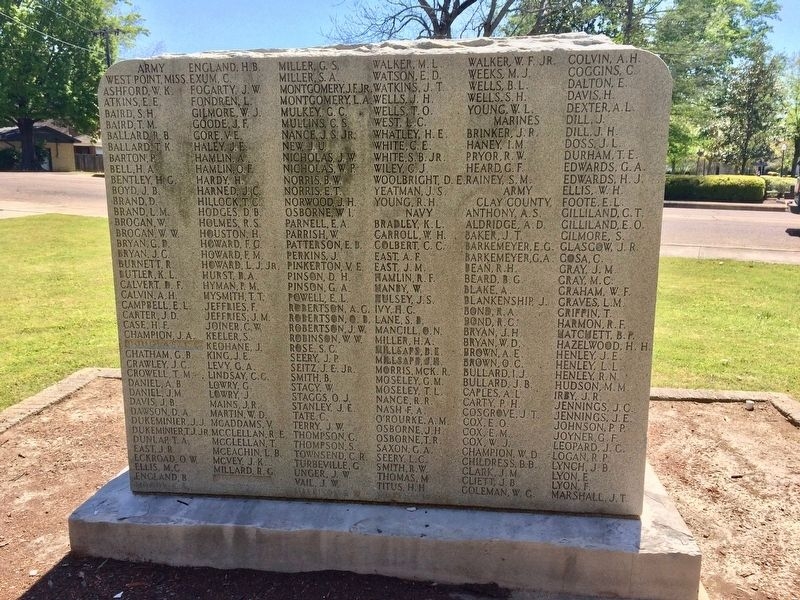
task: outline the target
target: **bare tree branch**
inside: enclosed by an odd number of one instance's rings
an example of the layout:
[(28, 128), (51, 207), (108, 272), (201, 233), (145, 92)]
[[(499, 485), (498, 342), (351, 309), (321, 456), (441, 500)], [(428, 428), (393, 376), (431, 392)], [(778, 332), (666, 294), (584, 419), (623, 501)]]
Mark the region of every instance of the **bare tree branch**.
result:
[(519, 0), (387, 0), (365, 3), (360, 0), (355, 0), (355, 15), (343, 23), (335, 23), (332, 39), (349, 42), (374, 41), (400, 37), (451, 38), (457, 29), (460, 35), (481, 35), (488, 36), (494, 34)]

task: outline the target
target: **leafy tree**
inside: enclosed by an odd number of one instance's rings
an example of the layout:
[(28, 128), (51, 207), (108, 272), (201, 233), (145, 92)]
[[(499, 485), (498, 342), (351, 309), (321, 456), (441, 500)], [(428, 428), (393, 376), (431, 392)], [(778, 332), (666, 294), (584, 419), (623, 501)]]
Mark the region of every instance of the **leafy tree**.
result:
[(783, 85), (783, 93), (786, 105), (786, 111), (783, 121), (781, 138), (787, 140), (792, 151), (790, 164), (791, 170), (800, 158), (800, 53), (794, 55), (788, 60)]
[(771, 27), (770, 22), (777, 14), (779, 5), (773, 0), (674, 0), (671, 7), (657, 19), (647, 46), (662, 57), (669, 67), (674, 80), (673, 95), (673, 115), (677, 115), (688, 130), (706, 133), (696, 143), (715, 154), (717, 128), (713, 122), (715, 115), (714, 103), (724, 96), (733, 65), (745, 60), (757, 53)]
[(90, 134), (97, 130), (99, 116), (96, 93), (100, 78), (106, 67), (106, 47), (111, 58), (115, 57), (120, 43), (131, 40), (144, 31), (139, 25), (139, 16), (135, 13), (115, 13), (118, 0), (0, 0), (0, 55), (3, 65), (0, 69), (0, 123), (18, 126), (22, 143), (20, 167), (24, 170), (38, 170), (34, 142), (34, 123), (49, 119)]
[(761, 42), (752, 48), (752, 55), (730, 70), (725, 89), (716, 104), (717, 117), (721, 124), (723, 153), (728, 160), (735, 163), (740, 173), (744, 173), (749, 162), (754, 158), (772, 155), (771, 145), (773, 129), (778, 122), (778, 116), (781, 106), (781, 97), (778, 85), (778, 77), (782, 69), (781, 59), (770, 55), (769, 50), (765, 43)]
[[(740, 96), (745, 92), (738, 87), (744, 82), (738, 69), (755, 63), (780, 7), (776, 0), (386, 0), (363, 0), (350, 22), (349, 35), (339, 35), (347, 41), (378, 40), (400, 37), (459, 37), (466, 34), (491, 35), (499, 32), (508, 35), (534, 35), (580, 31), (592, 34), (604, 34), (619, 42), (634, 44), (658, 53), (669, 66), (674, 82), (669, 154), (673, 167), (693, 156), (701, 148), (710, 159), (719, 161), (734, 154), (741, 167), (742, 153), (751, 157), (756, 148), (765, 148), (767, 121), (744, 123), (723, 107), (722, 99)], [(726, 134), (727, 124), (735, 122), (747, 128)], [(800, 152), (799, 141), (795, 141), (795, 156)], [(761, 90), (772, 98), (771, 90)]]
[(681, 164), (685, 163), (693, 153), (694, 136), (690, 128), (684, 120), (678, 115), (673, 114), (670, 118), (669, 129), (669, 140), (667, 156), (672, 172), (677, 173)]
[(533, 35), (563, 33), (579, 31), (591, 34), (601, 34), (606, 35), (619, 42), (640, 44), (644, 42), (647, 30), (652, 26), (651, 21), (657, 17), (659, 7), (663, 4), (664, 0), (521, 0), (518, 9), (505, 28), (507, 35)]
[(356, 2), (354, 11), (345, 24), (337, 23), (334, 38), (347, 42), (378, 41), (396, 38), (456, 38), (468, 36), (490, 36), (496, 33), (518, 0), (385, 0), (380, 2)]

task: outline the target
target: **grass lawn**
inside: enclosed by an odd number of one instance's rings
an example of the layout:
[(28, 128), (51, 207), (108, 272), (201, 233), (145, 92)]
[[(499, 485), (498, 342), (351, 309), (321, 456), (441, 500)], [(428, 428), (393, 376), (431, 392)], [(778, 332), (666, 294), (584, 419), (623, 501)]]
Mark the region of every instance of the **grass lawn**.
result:
[(26, 398), (78, 369), (89, 366), (111, 367), (119, 365), (108, 225), (107, 219), (58, 215), (0, 219), (0, 356), (0, 409)]
[(653, 386), (661, 387), (710, 388), (788, 392), (800, 401), (800, 266), (727, 261), (662, 258), (660, 266), (654, 347)]
[[(106, 219), (53, 215), (0, 220), (0, 410), (87, 366), (110, 367), (119, 365), (108, 227)], [(702, 261), (682, 259), (661, 259), (654, 351), (653, 386), (781, 391), (800, 397), (800, 267), (729, 261)]]

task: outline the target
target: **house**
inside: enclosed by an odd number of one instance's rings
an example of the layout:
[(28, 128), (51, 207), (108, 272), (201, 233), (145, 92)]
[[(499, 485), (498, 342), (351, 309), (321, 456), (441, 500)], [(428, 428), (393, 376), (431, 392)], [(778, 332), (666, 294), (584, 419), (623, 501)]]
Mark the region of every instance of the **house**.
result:
[[(102, 158), (102, 147), (93, 142), (89, 136), (73, 136), (65, 129), (57, 126), (50, 122), (42, 122), (34, 124), (34, 138), (37, 144), (43, 147), (45, 154), (42, 164), (43, 169), (49, 171), (102, 171), (103, 167)], [(0, 149), (10, 146), (19, 151), (21, 148), (20, 133), (17, 127), (0, 128)]]

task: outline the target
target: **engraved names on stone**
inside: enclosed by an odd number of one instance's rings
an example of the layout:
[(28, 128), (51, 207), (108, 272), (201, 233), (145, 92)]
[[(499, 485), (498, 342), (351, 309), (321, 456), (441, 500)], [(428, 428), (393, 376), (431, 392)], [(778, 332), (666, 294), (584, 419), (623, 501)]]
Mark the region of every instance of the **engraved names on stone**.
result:
[(436, 126), (442, 94), (440, 74), (435, 58), (418, 58), (374, 58), (371, 71), (374, 205), (383, 217), (374, 220), (375, 401), (376, 483), (379, 490), (414, 498), (425, 492), (430, 477), (429, 464), (432, 455), (439, 454), (449, 420), (440, 403), (443, 392), (442, 377), (448, 375), (447, 367), (441, 363), (442, 322), (430, 309), (436, 307), (436, 257), (445, 247), (446, 235), (436, 207), (442, 199), (442, 148), (446, 141), (443, 128)]
[(589, 499), (596, 502), (625, 503), (628, 492), (606, 476), (611, 462), (631, 445), (627, 433), (633, 404), (623, 401), (627, 384), (620, 367), (625, 354), (638, 361), (642, 352), (649, 352), (649, 341), (637, 343), (624, 317), (630, 289), (620, 278), (621, 256), (628, 263), (637, 259), (637, 244), (629, 234), (642, 228), (642, 205), (621, 187), (639, 180), (642, 168), (634, 151), (624, 143), (634, 137), (630, 132), (632, 112), (643, 109), (624, 99), (624, 91), (639, 59), (636, 51), (613, 56), (605, 54), (574, 55), (568, 58), (568, 70), (561, 211), (561, 252), (559, 256), (557, 338), (556, 347), (551, 489), (553, 498), (567, 502)]
[(465, 141), (466, 150), (463, 177), (481, 183), (485, 192), (464, 206), (464, 286), (462, 452), (466, 458), (461, 492), (477, 498), (485, 496), (510, 497), (533, 496), (533, 472), (539, 452), (525, 442), (536, 418), (537, 409), (527, 399), (533, 391), (520, 344), (521, 328), (531, 321), (528, 308), (539, 302), (529, 284), (529, 266), (551, 262), (551, 243), (542, 237), (543, 213), (552, 201), (538, 194), (527, 168), (541, 118), (535, 111), (528, 90), (529, 69), (535, 69), (532, 56), (477, 56), (468, 58), (466, 104), (470, 118)]
[(120, 63), (107, 74), (99, 94), (108, 159), (107, 176), (133, 488), (139, 490), (397, 501), (636, 514), (641, 501), (659, 212), (653, 205), (665, 140), (664, 66), (648, 53), (597, 42), (583, 47), (516, 40), (472, 48), (448, 41), (436, 49), (315, 50), (284, 53), (181, 57)]
[(107, 151), (107, 188), (114, 202), (110, 207), (109, 222), (112, 235), (121, 337), (121, 354), (124, 377), (131, 469), (134, 482), (177, 482), (186, 478), (178, 472), (178, 465), (194, 459), (189, 442), (192, 436), (200, 434), (190, 413), (192, 402), (185, 396), (184, 382), (191, 374), (192, 347), (179, 342), (192, 337), (187, 330), (189, 298), (175, 264), (180, 252), (181, 232), (170, 226), (171, 206), (162, 198), (177, 182), (172, 174), (163, 174), (161, 156), (172, 150), (168, 132), (157, 113), (162, 101), (171, 94), (174, 85), (185, 84), (185, 76), (163, 74), (163, 65), (141, 66), (131, 73), (106, 75), (106, 84), (99, 98), (101, 117), (107, 130), (103, 140)]
[[(365, 270), (360, 251), (361, 241), (352, 237), (349, 226), (357, 206), (346, 185), (361, 159), (351, 148), (357, 137), (350, 125), (344, 107), (364, 104), (366, 89), (364, 84), (339, 83), (339, 63), (327, 60), (279, 60), (283, 184), (283, 199), (285, 210), (286, 265), (288, 278), (288, 317), (289, 365), (291, 385), (293, 482), (302, 495), (338, 497), (336, 489), (363, 466), (365, 441), (357, 437), (353, 406), (362, 404), (365, 394), (354, 384), (364, 367), (344, 360), (351, 348), (363, 348), (370, 317), (358, 293), (356, 276)], [(356, 489), (345, 493), (361, 493)]]
[(216, 482), (232, 478), (271, 478), (275, 475), (271, 460), (281, 455), (275, 441), (284, 434), (275, 424), (274, 407), (257, 388), (257, 383), (265, 381), (263, 324), (270, 319), (264, 290), (276, 268), (274, 263), (263, 258), (260, 224), (262, 220), (263, 203), (261, 187), (251, 179), (254, 170), (242, 132), (258, 119), (258, 109), (253, 104), (261, 86), (231, 76), (243, 70), (257, 72), (258, 64), (227, 61), (211, 66), (204, 62), (193, 61), (188, 64), (189, 95), (197, 225), (200, 250), (200, 274), (205, 325), (205, 365), (208, 405), (207, 423), (210, 431), (212, 477)]

